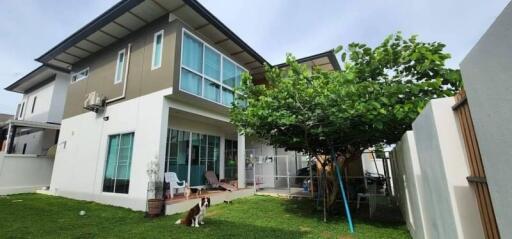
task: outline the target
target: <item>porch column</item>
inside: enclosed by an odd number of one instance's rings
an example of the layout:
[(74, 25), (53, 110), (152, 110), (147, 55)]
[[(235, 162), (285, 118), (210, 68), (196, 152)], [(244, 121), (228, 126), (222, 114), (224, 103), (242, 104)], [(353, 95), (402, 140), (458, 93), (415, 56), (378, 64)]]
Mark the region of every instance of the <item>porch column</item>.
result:
[(17, 127), (10, 123), (8, 127), (7, 141), (6, 146), (6, 154), (12, 154), (14, 150), (13, 145), (14, 145), (14, 141), (16, 133), (16, 131)]
[(219, 167), (219, 179), (224, 179), (225, 177), (225, 138), (226, 137), (222, 136), (220, 138), (220, 150)]
[(246, 164), (245, 166), (246, 160), (245, 153), (245, 135), (243, 135), (239, 133), (238, 135), (237, 148), (238, 164), (237, 168), (238, 176), (238, 188), (245, 188), (246, 186), (246, 177), (245, 172)]

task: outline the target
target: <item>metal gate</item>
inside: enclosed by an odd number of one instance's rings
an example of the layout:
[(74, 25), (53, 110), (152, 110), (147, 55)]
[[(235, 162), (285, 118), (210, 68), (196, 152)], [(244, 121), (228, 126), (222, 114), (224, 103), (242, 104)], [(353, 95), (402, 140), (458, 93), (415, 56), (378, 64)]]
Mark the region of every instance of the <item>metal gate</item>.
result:
[(479, 148), (469, 107), (466, 96), (465, 91), (461, 90), (455, 97), (456, 103), (452, 108), (457, 115), (463, 136), (470, 168), (470, 175), (467, 179), (474, 189), (476, 195), (483, 227), (486, 238), (500, 238), (495, 216), (488, 187), (485, 173)]

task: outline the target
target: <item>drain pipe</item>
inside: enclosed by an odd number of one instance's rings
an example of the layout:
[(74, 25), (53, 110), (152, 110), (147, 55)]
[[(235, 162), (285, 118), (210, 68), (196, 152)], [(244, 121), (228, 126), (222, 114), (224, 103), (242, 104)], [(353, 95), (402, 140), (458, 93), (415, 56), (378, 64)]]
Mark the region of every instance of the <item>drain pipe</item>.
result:
[(127, 47), (126, 63), (126, 67), (123, 82), (124, 80), (122, 95), (111, 99), (106, 100), (106, 104), (112, 103), (114, 102), (125, 98), (127, 86), (127, 81), (128, 77), (130, 60), (131, 56), (131, 43), (129, 43)]

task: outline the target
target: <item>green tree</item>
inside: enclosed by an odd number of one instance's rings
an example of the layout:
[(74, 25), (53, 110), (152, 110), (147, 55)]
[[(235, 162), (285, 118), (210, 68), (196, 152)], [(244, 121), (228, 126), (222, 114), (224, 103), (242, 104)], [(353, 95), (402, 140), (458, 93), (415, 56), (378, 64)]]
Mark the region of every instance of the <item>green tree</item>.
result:
[(332, 169), (332, 164), (334, 160), (343, 165), (360, 158), (362, 151), (377, 144), (391, 144), (397, 142), (403, 133), (410, 128), (413, 121), (431, 99), (453, 95), (461, 84), (459, 71), (447, 68), (444, 62), (451, 57), (444, 50), (445, 45), (438, 42), (419, 42), (416, 36), (405, 39), (398, 33), (389, 36), (379, 45), (373, 48), (361, 43), (351, 43), (346, 50), (338, 48), (344, 66), (341, 71), (327, 71), (316, 68), (312, 70), (296, 62), (293, 56), (287, 55), (287, 68), (279, 69), (266, 66), (266, 79), (269, 83), (262, 85), (254, 85), (251, 78), (248, 74), (244, 76), (243, 86), (237, 89), (242, 99), (231, 108), (231, 120), (244, 134), (264, 139), (274, 146), (305, 153), (316, 158), (326, 177), (331, 179), (326, 181), (330, 204), (334, 201), (337, 191), (337, 186)]

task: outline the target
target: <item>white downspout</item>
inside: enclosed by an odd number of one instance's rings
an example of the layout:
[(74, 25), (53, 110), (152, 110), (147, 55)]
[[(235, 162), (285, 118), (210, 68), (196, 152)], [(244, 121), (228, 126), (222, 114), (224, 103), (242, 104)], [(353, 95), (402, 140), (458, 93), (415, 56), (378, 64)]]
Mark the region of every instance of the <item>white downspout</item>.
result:
[(131, 43), (129, 43), (127, 49), (127, 54), (126, 67), (123, 82), (124, 80), (122, 95), (111, 99), (109, 99), (105, 102), (108, 104), (125, 98), (127, 86), (127, 82), (129, 70), (130, 61), (131, 53)]

